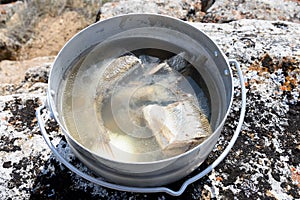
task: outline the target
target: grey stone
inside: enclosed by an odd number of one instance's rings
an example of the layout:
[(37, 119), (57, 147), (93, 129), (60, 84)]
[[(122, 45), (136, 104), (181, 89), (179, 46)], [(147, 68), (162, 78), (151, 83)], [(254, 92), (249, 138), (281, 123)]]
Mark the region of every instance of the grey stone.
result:
[[(211, 0), (193, 1), (195, 0), (147, 0), (143, 1), (135, 0), (119, 0), (106, 3), (101, 7), (101, 11), (102, 15), (101, 18), (104, 19), (114, 16), (122, 14), (137, 13), (153, 13), (167, 15), (178, 18), (182, 19), (187, 20), (190, 13), (194, 13), (199, 12), (203, 13), (204, 16), (204, 10), (207, 10), (211, 6), (213, 1)], [(203, 6), (202, 3), (200, 3), (203, 2)]]
[(21, 45), (19, 42), (7, 36), (8, 35), (6, 30), (0, 29), (0, 61), (3, 60), (9, 59), (10, 60), (15, 60), (17, 55), (16, 52), (20, 49)]
[(288, 0), (283, 1), (281, 0), (239, 0), (235, 1), (227, 0), (216, 0), (215, 4), (209, 9), (206, 15), (202, 19), (198, 19), (197, 21), (216, 22), (221, 23), (233, 21), (241, 19), (249, 19), (272, 20), (281, 20), (295, 22), (300, 23), (300, 1)]
[[(180, 198), (185, 199), (214, 198), (221, 199), (244, 198), (257, 199), (275, 198), (280, 199), (299, 199), (300, 147), (299, 107), (300, 79), (300, 24), (282, 21), (243, 20), (239, 20), (225, 24), (201, 23), (191, 23), (202, 30), (216, 42), (228, 57), (237, 59), (241, 64), (247, 90), (247, 114), (238, 140), (225, 160), (210, 173), (187, 188)], [(29, 69), (19, 84), (10, 84), (11, 88), (9, 93), (0, 97), (0, 131), (1, 135), (0, 148), (0, 175), (0, 199), (15, 198), (35, 199), (52, 198), (73, 198), (138, 199), (170, 199), (167, 194), (139, 194), (116, 191), (94, 185), (79, 178), (56, 161), (51, 152), (44, 142), (39, 130), (34, 113), (35, 109), (44, 102), (47, 76), (50, 64), (46, 63)], [(240, 87), (237, 78), (234, 78), (235, 88), (235, 97), (232, 110), (226, 122), (221, 136), (214, 150), (207, 160), (205, 166), (214, 161), (221, 150), (225, 148), (237, 123), (240, 103)], [(91, 173), (85, 166), (75, 159), (54, 121), (50, 119), (45, 110), (43, 115), (47, 123), (47, 130), (57, 148), (68, 160), (87, 173)]]

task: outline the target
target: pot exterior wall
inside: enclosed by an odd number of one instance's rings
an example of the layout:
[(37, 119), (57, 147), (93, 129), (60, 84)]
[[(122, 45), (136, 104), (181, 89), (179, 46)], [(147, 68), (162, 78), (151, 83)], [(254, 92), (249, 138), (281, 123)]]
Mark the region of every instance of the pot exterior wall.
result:
[[(48, 93), (48, 103), (52, 113), (60, 126), (76, 156), (90, 168), (103, 177), (112, 182), (120, 184), (140, 187), (149, 186), (157, 186), (167, 184), (177, 180), (189, 174), (199, 166), (206, 158), (212, 150), (220, 135), (225, 120), (229, 111), (232, 101), (233, 87), (231, 70), (227, 61), (224, 55), (212, 40), (201, 31), (184, 22), (177, 19), (159, 15), (145, 14), (132, 14), (113, 18), (100, 22), (89, 27), (80, 32), (69, 41), (59, 53), (53, 65), (50, 75)], [(114, 41), (117, 37), (131, 40), (143, 37), (143, 41), (135, 43), (130, 43), (128, 49), (133, 50), (140, 48), (156, 48), (170, 51), (174, 53), (187, 52), (187, 60), (196, 68), (203, 78), (208, 90), (210, 98), (211, 114), (211, 123), (214, 133), (201, 144), (185, 153), (178, 156), (156, 162), (138, 163), (125, 163), (103, 158), (83, 146), (75, 138), (74, 134), (67, 131), (62, 115), (62, 104), (61, 97), (63, 85), (68, 78), (68, 73), (74, 61), (82, 57), (88, 51), (100, 43), (106, 42), (110, 40)]]

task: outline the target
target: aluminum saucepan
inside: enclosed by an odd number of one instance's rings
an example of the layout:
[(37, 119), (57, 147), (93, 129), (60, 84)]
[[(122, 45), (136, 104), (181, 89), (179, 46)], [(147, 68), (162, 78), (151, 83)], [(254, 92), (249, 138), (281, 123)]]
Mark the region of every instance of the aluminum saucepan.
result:
[[(103, 180), (94, 178), (80, 172), (76, 169), (61, 156), (57, 152), (47, 136), (40, 114), (42, 107), (38, 109), (37, 116), (42, 132), (47, 143), (59, 159), (73, 171), (87, 179), (100, 185), (120, 190), (138, 192), (166, 192), (173, 195), (180, 195), (187, 185), (201, 177), (208, 172), (224, 158), (234, 143), (243, 123), (245, 104), (245, 92), (243, 84), (243, 78), (238, 63), (234, 61), (229, 61), (237, 65), (241, 82), (243, 99), (242, 110), (239, 124), (233, 139), (224, 153), (210, 168), (185, 182), (180, 191), (176, 192), (161, 186), (174, 182), (188, 175), (202, 164), (214, 147), (220, 135), (223, 126), (232, 104), (233, 98), (233, 77), (228, 59), (216, 44), (202, 31), (187, 23), (171, 17), (153, 14), (129, 14), (111, 18), (94, 24), (86, 28), (73, 37), (61, 50), (57, 56), (52, 66), (49, 78), (47, 97), (47, 107), (59, 125), (73, 152), (86, 166), (98, 174)], [(142, 49), (155, 49), (178, 54), (185, 51), (185, 59), (195, 67), (205, 85), (211, 111), (210, 122), (213, 132), (205, 141), (185, 153), (165, 159), (151, 162), (121, 162), (101, 156), (81, 144), (76, 133), (69, 131), (61, 111), (65, 105), (62, 100), (66, 80), (70, 79), (69, 75), (75, 62), (83, 58), (97, 46), (106, 43), (114, 42), (114, 47), (131, 51)], [(104, 55), (108, 52), (94, 51), (95, 53)]]

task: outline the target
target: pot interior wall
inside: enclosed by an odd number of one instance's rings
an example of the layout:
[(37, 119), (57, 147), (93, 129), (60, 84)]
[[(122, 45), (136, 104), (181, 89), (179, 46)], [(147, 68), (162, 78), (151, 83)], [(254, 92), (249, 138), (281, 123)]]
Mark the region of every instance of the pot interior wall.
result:
[[(227, 61), (223, 54), (211, 39), (199, 30), (187, 24), (176, 19), (154, 15), (141, 14), (143, 15), (132, 15), (122, 16), (103, 21), (89, 27), (78, 34), (68, 42), (58, 55), (53, 65), (49, 78), (48, 99), (49, 105), (55, 118), (60, 125), (74, 149), (78, 150), (82, 161), (92, 159), (95, 171), (101, 168), (101, 164), (105, 163), (109, 168), (113, 168), (114, 173), (98, 171), (100, 174), (105, 175), (114, 182), (125, 184), (128, 177), (132, 177), (131, 173), (140, 173), (139, 181), (133, 180), (127, 185), (135, 185), (140, 186), (139, 184), (151, 185), (156, 184), (151, 182), (152, 176), (156, 176), (159, 185), (178, 179), (188, 174), (201, 164), (209, 154), (217, 140), (231, 104), (233, 88), (231, 71)], [(62, 116), (62, 109), (64, 106), (62, 99), (65, 85), (71, 70), (73, 70), (75, 63), (80, 63), (82, 67), (88, 68), (102, 60), (113, 55), (120, 55), (127, 52), (140, 53), (141, 51), (162, 57), (167, 57), (184, 52), (184, 58), (197, 69), (193, 73), (199, 74), (197, 82), (207, 94), (209, 101), (211, 113), (210, 120), (211, 125), (214, 132), (204, 143), (199, 145), (196, 149), (171, 162), (173, 166), (160, 162), (161, 168), (158, 172), (152, 173), (153, 165), (149, 166), (145, 163), (140, 165), (122, 164), (104, 160), (81, 146), (76, 140), (77, 137), (76, 132), (68, 131)], [(150, 170), (147, 174), (150, 182), (144, 182), (143, 171)], [(179, 160), (194, 160), (187, 165)], [(122, 176), (125, 181), (120, 181)], [(165, 173), (165, 177), (160, 175)], [(164, 177), (161, 181), (159, 177)], [(167, 176), (169, 180), (164, 180)], [(96, 166), (99, 160), (99, 166)]]
[[(80, 58), (84, 58), (84, 64), (87, 68), (114, 54), (120, 54), (120, 51), (125, 53), (135, 51), (141, 49), (154, 49), (161, 50), (177, 54), (185, 51), (185, 59), (189, 61), (198, 71), (204, 81), (203, 88), (206, 88), (210, 99), (211, 111), (211, 125), (214, 131), (220, 125), (226, 114), (231, 101), (232, 84), (230, 74), (226, 76), (223, 71), (229, 71), (226, 60), (222, 56), (221, 52), (215, 47), (206, 46), (206, 43), (212, 46), (212, 44), (207, 42), (208, 38), (204, 35), (198, 35), (195, 39), (184, 32), (180, 32), (163, 27), (140, 27), (130, 30), (118, 30), (121, 31), (91, 46), (88, 46), (78, 38), (76, 46), (71, 50), (76, 56), (76, 52), (82, 52), (76, 57), (72, 57), (72, 61), (66, 60), (69, 56), (62, 55), (57, 58), (56, 63), (70, 63), (69, 66), (56, 64), (61, 68), (53, 68), (51, 75), (50, 90), (55, 91), (59, 91), (57, 96), (52, 99), (55, 106), (56, 113), (62, 113), (61, 95), (63, 86), (74, 63)], [(70, 50), (69, 51), (61, 52), (61, 54), (70, 54)], [(58, 116), (59, 121), (62, 121), (61, 115)], [(87, 46), (85, 50), (81, 48)]]

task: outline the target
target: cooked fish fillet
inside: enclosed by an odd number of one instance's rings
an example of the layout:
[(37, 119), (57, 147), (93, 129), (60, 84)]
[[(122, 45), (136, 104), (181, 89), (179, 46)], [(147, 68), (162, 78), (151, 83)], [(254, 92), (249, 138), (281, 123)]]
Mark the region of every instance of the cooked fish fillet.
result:
[(155, 104), (149, 105), (143, 108), (143, 114), (148, 126), (152, 131), (156, 139), (163, 151), (164, 151), (168, 154), (175, 154), (182, 153), (200, 143), (212, 133), (210, 125), (208, 119), (194, 103), (191, 99), (185, 100), (170, 104), (166, 106), (163, 106)]

